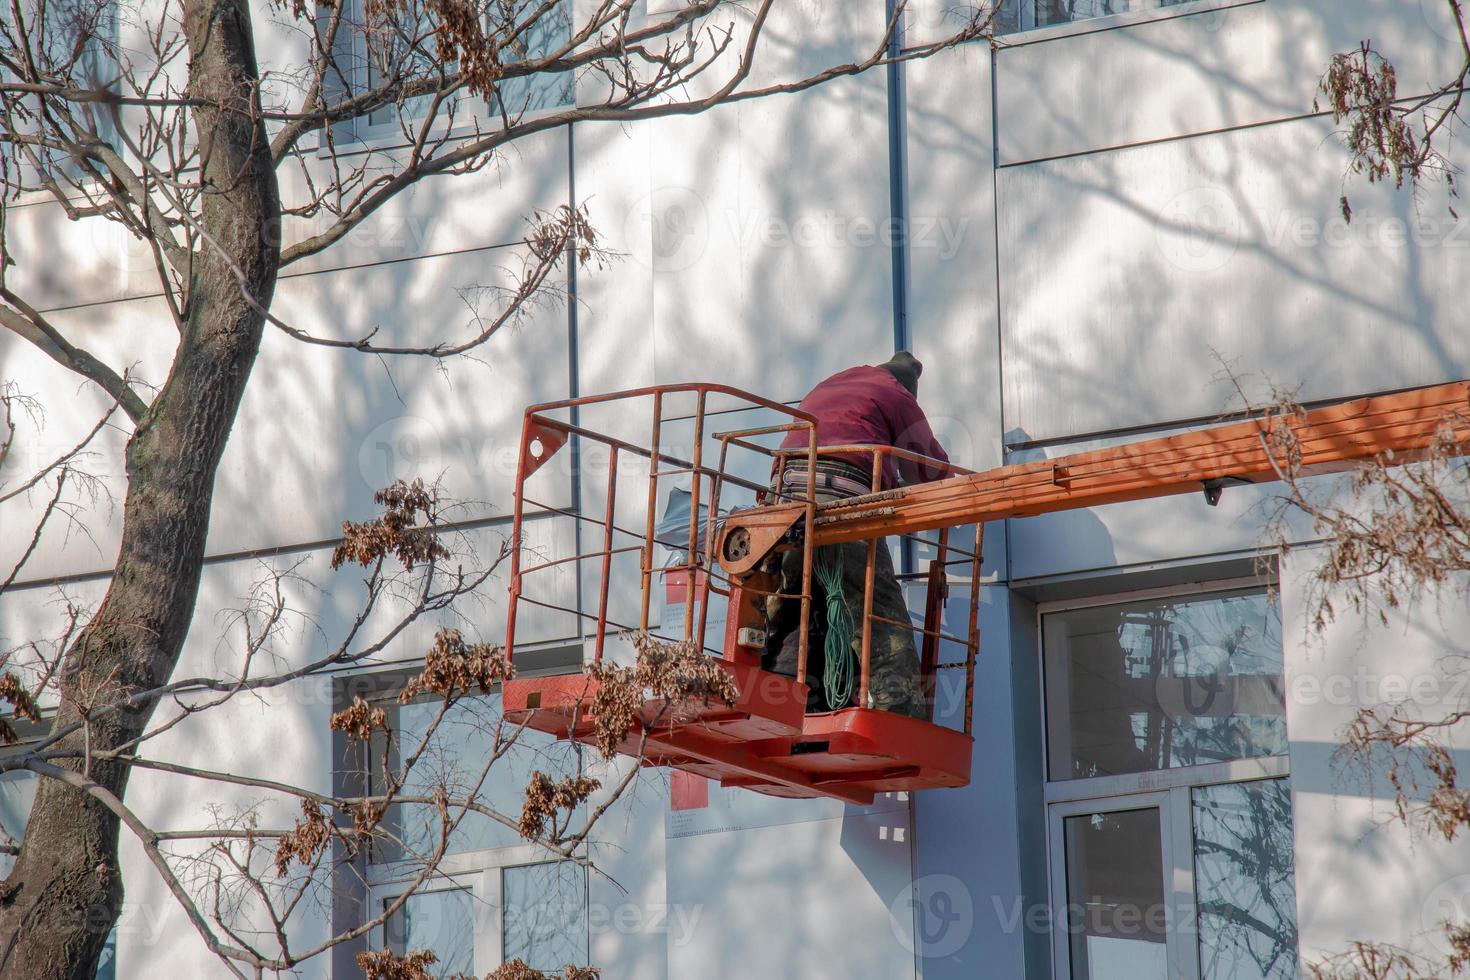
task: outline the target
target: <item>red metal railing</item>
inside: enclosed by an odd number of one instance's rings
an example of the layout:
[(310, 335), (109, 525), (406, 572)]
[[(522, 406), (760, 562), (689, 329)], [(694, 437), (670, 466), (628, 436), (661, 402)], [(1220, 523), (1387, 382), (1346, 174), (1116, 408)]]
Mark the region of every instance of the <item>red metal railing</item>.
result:
[[(593, 625), (593, 662), (602, 661), (608, 631), (646, 630), (665, 639), (692, 642), (708, 652), (731, 657), (731, 650), (714, 650), (706, 645), (711, 593), (728, 598), (733, 589), (800, 602), (797, 678), (806, 678), (813, 592), (813, 531), (826, 505), (818, 499), (816, 462), (819, 456), (871, 457), (871, 491), (879, 492), (887, 460), (901, 460), (949, 475), (970, 474), (968, 469), (890, 446), (848, 445), (818, 446), (814, 418), (801, 410), (723, 385), (690, 383), (646, 388), (541, 404), (526, 410), (519, 451), (511, 550), (511, 590), (506, 639), (507, 657), (514, 657), (518, 607), (522, 602), (563, 611)], [(938, 669), (966, 667), (964, 732), (970, 733), (975, 661), (979, 649), (978, 602), (983, 526), (977, 524), (973, 552), (951, 542), (948, 528), (932, 539), (905, 536), (937, 549), (922, 577), (925, 582), (922, 626), (874, 614), (873, 597), (879, 536), (868, 539), (861, 621), (858, 705), (867, 705), (874, 622), (908, 629), (922, 636), (919, 670), (932, 717)], [(802, 571), (798, 593), (762, 592), (750, 583), (731, 580), (714, 557), (721, 507), (732, 488), (751, 493), (754, 504), (793, 503), (802, 504)], [(607, 447), (606, 491), (601, 518), (583, 512), (578, 501), (570, 510), (529, 498), (526, 481), (572, 438)], [(529, 564), (523, 562), (523, 527), (528, 508), (563, 515), (597, 528), (599, 548)], [(599, 563), (595, 613), (527, 596), (526, 577), (538, 571), (573, 564), (580, 574), (586, 561)], [(649, 443), (646, 448), (577, 423), (578, 411), (594, 406), (639, 401), (650, 403)], [(686, 475), (690, 477), (690, 517), (687, 536), (676, 542), (657, 535), (660, 482)], [(636, 625), (609, 617), (609, 597), (616, 555), (639, 553), (640, 592)], [(617, 524), (621, 460), (630, 455), (649, 462), (645, 509), (638, 527)], [(718, 412), (764, 410), (786, 420), (776, 424), (710, 433), (707, 438), (719, 444), (717, 464), (709, 466), (703, 449), (713, 401), (734, 404)], [(969, 565), (971, 583), (966, 636), (958, 636), (941, 629), (950, 565)], [(650, 623), (654, 572), (684, 575), (688, 588), (680, 624)], [(743, 478), (730, 471), (733, 452), (769, 458), (769, 483)], [(692, 443), (687, 460), (667, 445), (667, 425), (673, 420), (692, 426)], [(804, 448), (782, 450), (756, 440), (786, 438), (792, 432), (806, 433)], [(956, 643), (965, 649), (964, 661), (939, 664), (940, 641)], [(805, 487), (794, 492), (782, 482), (791, 466), (805, 468)], [(693, 399), (693, 413), (670, 418), (665, 411), (679, 397)], [(658, 567), (655, 561), (657, 546), (675, 553), (678, 559)], [(702, 504), (709, 512), (701, 542), (699, 513)], [(583, 449), (577, 458), (584, 467), (591, 455)]]
[[(815, 418), (797, 409), (722, 384), (692, 383), (652, 387), (546, 403), (526, 409), (519, 449), (512, 533), (510, 607), (507, 614), (506, 656), (514, 657), (517, 610), (523, 601), (594, 620), (594, 661), (601, 662), (608, 630), (649, 630), (656, 545), (676, 551), (675, 543), (655, 536), (660, 482), (676, 476), (691, 476), (691, 515), (688, 539), (682, 542), (683, 560), (662, 566), (662, 573), (684, 572), (692, 584), (702, 578), (707, 585), (692, 592), (685, 606), (682, 628), (678, 636), (652, 630), (663, 638), (693, 642), (706, 649), (712, 538), (723, 492), (731, 486), (762, 494), (768, 487), (727, 472), (728, 447), (722, 447), (719, 468), (704, 465), (703, 448), (710, 399), (719, 398), (735, 403), (722, 411), (765, 410), (791, 420), (779, 426), (745, 430), (738, 434), (752, 437), (764, 431), (806, 431), (809, 459), (816, 456)], [(607, 490), (602, 519), (536, 500), (526, 494), (526, 481), (573, 437), (608, 447)], [(528, 506), (601, 527), (601, 549), (556, 558), (527, 567), (523, 565), (523, 526)], [(544, 568), (575, 562), (579, 572), (584, 561), (601, 558), (596, 614), (526, 596), (523, 577)], [(586, 428), (554, 415), (599, 405), (646, 400), (651, 404), (651, 433), (648, 448)], [(637, 625), (609, 619), (608, 607), (614, 555), (635, 552), (640, 553), (641, 592)], [(620, 459), (628, 454), (648, 460), (647, 502), (641, 529), (616, 524)], [(694, 397), (693, 415), (684, 417), (693, 427), (691, 459), (673, 455), (663, 443), (666, 405), (679, 394)], [(815, 513), (814, 494), (809, 492), (804, 520), (805, 564), (809, 570)], [(801, 601), (803, 644), (810, 615), (810, 582), (804, 582), (801, 594), (786, 597)], [(704, 549), (698, 545), (699, 514), (702, 503), (710, 516)], [(635, 545), (615, 546), (618, 534), (635, 539)]]

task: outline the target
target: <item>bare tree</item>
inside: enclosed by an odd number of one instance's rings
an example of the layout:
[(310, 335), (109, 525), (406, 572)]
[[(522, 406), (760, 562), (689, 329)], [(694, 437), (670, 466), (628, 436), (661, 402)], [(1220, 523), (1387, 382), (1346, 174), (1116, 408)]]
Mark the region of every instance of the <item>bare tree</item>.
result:
[[(0, 693), (18, 719), (54, 704), (40, 741), (0, 763), (43, 776), (13, 870), (0, 889), (0, 926), (7, 977), (90, 977), (123, 897), (117, 854), (120, 827), (137, 837), (209, 949), (240, 976), (285, 969), (322, 950), (294, 948), (286, 924), (335, 846), (346, 854), (383, 831), (388, 804), (434, 806), (442, 816), (438, 847), (477, 803), (473, 792), (443, 791), (408, 801), (401, 770), (385, 794), (341, 799), (263, 783), (257, 790), (299, 798), (302, 818), (293, 828), (223, 827), (196, 837), (194, 877), (181, 873), (178, 842), (144, 825), (125, 803), (134, 768), (168, 769), (139, 751), (148, 740), (216, 704), (333, 664), (362, 662), (394, 633), (363, 635), (364, 617), (307, 668), (272, 673), (262, 653), (287, 610), (274, 572), (244, 607), (232, 676), (173, 676), (195, 611), (215, 474), (266, 329), (351, 356), (447, 358), (478, 351), (533, 302), (554, 292), (553, 273), (565, 264), (607, 258), (579, 203), (528, 219), (523, 268), (508, 289), (485, 294), (469, 329), (389, 342), (376, 328), (348, 323), (331, 336), (303, 329), (271, 303), (281, 273), (330, 249), (410, 187), (499, 165), (516, 140), (582, 120), (636, 121), (791, 93), (986, 36), (992, 13), (982, 6), (958, 10), (941, 37), (914, 39), (903, 34), (903, 0), (860, 58), (794, 77), (752, 82), (776, 1), (686, 0), (649, 15), (630, 0), (433, 0), (291, 0), (252, 8), (245, 0), (177, 0), (132, 10), (107, 0), (11, 0), (0, 20), (0, 325), (104, 392), (115, 407), (98, 424), (126, 432), (120, 548), (105, 595), (95, 610), (75, 609), (62, 636), (14, 650)], [(146, 247), (178, 343), (165, 381), (152, 390), (67, 335), (15, 281), (13, 251), (3, 246), (9, 203), (33, 191), (49, 196), (70, 219), (115, 222)], [(429, 488), (399, 486), (384, 492), (385, 524), (347, 530), (347, 559), (366, 567), (364, 610), (378, 607), (386, 590), (407, 598), (402, 622), (448, 607), (482, 588), (495, 562), (447, 544), (444, 505)], [(504, 675), (496, 650), (445, 632), (428, 655), (419, 686), (448, 705)], [(578, 839), (564, 819), (592, 792), (585, 783), (540, 784), (541, 819), (513, 822), (570, 858)], [(284, 71), (261, 72), (255, 28), (268, 23), (294, 30), (304, 53)], [(74, 453), (13, 487), (24, 494), (55, 484), (58, 498), (34, 533), (64, 515), (60, 486), (84, 477)], [(371, 707), (353, 706), (335, 724), (366, 745), (383, 726)], [(396, 146), (365, 145), (351, 135), (368, 123), (397, 127)], [(143, 27), (144, 50), (120, 45), (112, 26), (128, 15)], [(407, 975), (413, 964), (388, 954), (362, 966), (375, 976)], [(27, 404), (14, 394), (2, 402), (6, 423)], [(188, 771), (180, 778), (226, 781), (226, 772)], [(241, 911), (266, 932), (238, 932)], [(425, 875), (433, 874), (434, 848), (421, 856)], [(547, 96), (575, 84), (575, 100)], [(420, 754), (400, 745), (404, 768)]]
[[(417, 480), (396, 484), (376, 495), (385, 512), (375, 520), (346, 523), (330, 565), (361, 568), (361, 600), (345, 631), (303, 662), (284, 668), (272, 647), (291, 610), (287, 596), (301, 560), (271, 566), (255, 584), (231, 624), (239, 627), (234, 672), (174, 678), (158, 689), (108, 696), (116, 686), (106, 681), (74, 705), (83, 720), (71, 728), (55, 726), (3, 761), (80, 791), (107, 808), (138, 843), (205, 946), (238, 976), (287, 971), (339, 945), (379, 934), (421, 887), (443, 878), (441, 863), (468, 819), (496, 824), (537, 845), (546, 858), (591, 866), (585, 845), (602, 815), (632, 786), (638, 767), (627, 767), (605, 786), (570, 745), (564, 753), (526, 747), (527, 729), (506, 719), (484, 698), (515, 672), (495, 644), (467, 641), (458, 629), (442, 627), (392, 701), (425, 709), (423, 723), (396, 731), (383, 704), (356, 693), (329, 721), (351, 748), (341, 767), (355, 792), (326, 793), (266, 777), (148, 757), (148, 744), (236, 698), (253, 697), (347, 668), (372, 666), (415, 622), (474, 606), (509, 552), (510, 541), (489, 555), (474, 533), (455, 526), (452, 508)], [(633, 638), (639, 657), (634, 667), (588, 666), (596, 691), (586, 701), (604, 762), (622, 751), (641, 756), (647, 733), (689, 698), (735, 702), (730, 677), (691, 645), (669, 644), (641, 634)], [(195, 784), (249, 788), (264, 801), (293, 800), (301, 815), (289, 826), (262, 825), (259, 805), (217, 812), (207, 827), (157, 829), (96, 777), (104, 764), (142, 770)], [(18, 726), (41, 721), (37, 699), (52, 696), (74, 639), (84, 631), (84, 610), (69, 607), (62, 636), (0, 652), (0, 695), (14, 711), (0, 722), (0, 740), (14, 744)], [(347, 880), (353, 894), (367, 894), (363, 862), (390, 859), (402, 881), (394, 898), (311, 943), (292, 942), (293, 925), (303, 913), (323, 915)], [(81, 754), (66, 748), (69, 737), (90, 732), (139, 703), (160, 706), (132, 741), (105, 749), (91, 742)], [(369, 977), (427, 978), (433, 952), (383, 948), (360, 951), (356, 962)], [(518, 811), (509, 811), (488, 789), (513, 752), (535, 760)], [(479, 751), (472, 765), (446, 756), (445, 735), (468, 725)], [(42, 920), (44, 900), (17, 904), (19, 939)], [(13, 940), (0, 951), (0, 968), (16, 976), (31, 968)], [(534, 980), (544, 975), (515, 959), (491, 975), (497, 980)], [(596, 976), (583, 965), (567, 964), (568, 978)], [(22, 844), (6, 839), (0, 850), (24, 856)], [(33, 818), (25, 837), (51, 832)], [(97, 875), (116, 879), (116, 864), (97, 867)], [(7, 896), (23, 895), (13, 878), (4, 884)], [(67, 473), (81, 453), (73, 453), (56, 471)], [(662, 695), (650, 709), (644, 691)]]
[[(1443, 180), (1452, 197), (1457, 196), (1456, 168), (1441, 151), (1451, 141), (1463, 105), (1467, 80), (1470, 76), (1470, 38), (1462, 0), (1443, 0), (1455, 27), (1455, 39), (1461, 59), (1453, 75), (1424, 93), (1400, 95), (1397, 68), (1374, 47), (1372, 40), (1363, 40), (1357, 50), (1335, 54), (1319, 88), (1336, 122), (1347, 126), (1342, 134), (1350, 155), (1348, 174), (1365, 177), (1369, 182), (1391, 181), (1396, 188), (1418, 188), (1425, 180)], [(1339, 201), (1344, 219), (1351, 221), (1353, 212), (1346, 192)]]
[[(1413, 608), (1437, 597), (1461, 595), (1470, 565), (1470, 418), (1456, 410), (1447, 411), (1431, 444), (1410, 458), (1385, 454), (1355, 467), (1344, 480), (1323, 487), (1301, 470), (1302, 451), (1295, 425), (1304, 410), (1290, 398), (1280, 398), (1275, 405), (1258, 413), (1260, 439), (1271, 454), (1283, 489), (1267, 532), (1274, 549), (1285, 552), (1297, 547), (1293, 517), (1308, 517), (1321, 551), (1309, 575), (1303, 602), (1308, 630), (1319, 635), (1344, 614), (1387, 624), (1392, 610)], [(1448, 741), (1470, 718), (1470, 703), (1448, 702), (1432, 708), (1419, 702), (1363, 704), (1341, 732), (1336, 762), (1342, 770), (1386, 778), (1393, 792), (1393, 819), (1415, 831), (1436, 834), (1450, 842), (1470, 826), (1470, 790), (1461, 784)], [(1470, 921), (1442, 922), (1446, 955), (1438, 958), (1366, 937), (1306, 968), (1313, 980), (1423, 980), (1461, 975), (1470, 969)], [(1464, 665), (1446, 662), (1440, 666), (1452, 672)]]

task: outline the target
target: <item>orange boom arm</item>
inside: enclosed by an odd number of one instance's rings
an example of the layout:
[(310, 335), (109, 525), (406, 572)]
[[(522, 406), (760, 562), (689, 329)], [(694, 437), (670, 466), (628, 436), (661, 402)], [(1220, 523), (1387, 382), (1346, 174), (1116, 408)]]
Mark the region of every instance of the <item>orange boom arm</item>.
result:
[(816, 546), (1106, 504), (1218, 489), (1224, 482), (1261, 483), (1277, 481), (1283, 461), (1273, 456), (1269, 442), (1270, 424), (1289, 424), (1300, 448), (1302, 474), (1331, 472), (1390, 451), (1403, 462), (1431, 444), (1447, 416), (1470, 411), (1470, 382), (1458, 382), (1349, 401), (1315, 409), (1293, 419), (1255, 419), (1036, 462), (1021, 464), (822, 505), (816, 520)]

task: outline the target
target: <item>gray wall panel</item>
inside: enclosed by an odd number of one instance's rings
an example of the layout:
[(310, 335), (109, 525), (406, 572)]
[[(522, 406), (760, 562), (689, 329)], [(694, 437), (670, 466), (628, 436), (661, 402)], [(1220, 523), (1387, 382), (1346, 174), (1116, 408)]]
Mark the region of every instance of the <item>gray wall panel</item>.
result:
[[(1382, 771), (1371, 778), (1355, 767), (1344, 769), (1333, 758), (1343, 731), (1360, 708), (1401, 700), (1409, 717), (1437, 718), (1465, 704), (1462, 665), (1464, 631), (1470, 624), (1462, 579), (1406, 611), (1390, 611), (1387, 626), (1346, 613), (1321, 637), (1309, 633), (1308, 580), (1321, 552), (1304, 551), (1291, 554), (1282, 567), (1283, 638), (1286, 645), (1287, 720), (1289, 729), (1300, 947), (1304, 963), (1347, 950), (1354, 940), (1395, 943), (1442, 960), (1448, 951), (1441, 924), (1447, 919), (1462, 923), (1470, 888), (1470, 861), (1463, 848), (1434, 833), (1409, 831), (1393, 818), (1393, 793)], [(1470, 742), (1457, 726), (1438, 734), (1462, 770), (1470, 759)]]
[(1397, 63), (1401, 95), (1419, 94), (1454, 77), (1460, 54), (1446, 4), (1437, 0), (1266, 0), (1238, 6), (1210, 3), (1103, 18), (1013, 36), (998, 52), (1000, 159), (1008, 164), (1260, 123), (1312, 113), (1319, 81), (1334, 53), (1355, 50), (1364, 38)]
[(889, 173), (883, 76), (871, 74), (795, 96), (726, 107), (696, 118), (660, 120), (652, 138), (654, 278), (656, 373), (660, 382), (713, 378), (779, 399), (799, 398), (818, 379), (853, 364), (885, 357), (892, 351), (891, 257), (881, 229), (889, 214)]
[(698, 835), (667, 841), (669, 903), (677, 908), (701, 910), (692, 941), (669, 949), (669, 977), (725, 978), (879, 977), (897, 980), (913, 976), (912, 921), (908, 899), (912, 872), (907, 811), (890, 811)]
[(1345, 158), (1327, 123), (1316, 119), (1001, 170), (1000, 179), (1003, 343), (1008, 440), (1043, 439), (1216, 414), (1240, 401), (1222, 373), (1222, 362), (1243, 380), (1252, 399), (1268, 396), (1267, 379), (1310, 400), (1461, 378), (1470, 366), (1470, 344), (1459, 327), (1457, 289), (1470, 248), (1470, 222), (1452, 217), (1441, 194), (1426, 193), (1420, 198), (1355, 182), (1349, 186), (1357, 216), (1350, 226), (1337, 214)]

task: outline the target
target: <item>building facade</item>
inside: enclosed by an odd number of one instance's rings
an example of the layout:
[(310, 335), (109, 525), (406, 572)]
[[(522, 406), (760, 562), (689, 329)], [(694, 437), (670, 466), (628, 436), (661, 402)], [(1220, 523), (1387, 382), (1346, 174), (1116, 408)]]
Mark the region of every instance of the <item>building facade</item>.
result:
[[(181, 672), (219, 668), (218, 624), (268, 564), (290, 562), (322, 588), (302, 591), (278, 654), (303, 657), (346, 620), (351, 576), (326, 569), (342, 521), (372, 514), (372, 492), (397, 477), (437, 476), (452, 496), (485, 502), (468, 530), (494, 549), (507, 532), (521, 411), (529, 404), (661, 383), (713, 379), (793, 404), (826, 374), (910, 348), (925, 364), (919, 397), (954, 460), (975, 470), (1192, 428), (1232, 410), (1280, 385), (1306, 402), (1400, 389), (1470, 375), (1470, 334), (1459, 328), (1470, 230), (1439, 198), (1349, 180), (1356, 220), (1339, 216), (1347, 155), (1314, 99), (1329, 58), (1369, 37), (1396, 63), (1406, 96), (1454, 75), (1459, 47), (1443, 0), (1025, 0), (1005, 10), (1003, 37), (792, 95), (636, 124), (582, 123), (527, 138), (498, 167), (414, 188), (329, 253), (280, 281), (275, 310), (321, 335), (377, 324), (404, 337), (464, 320), (464, 288), (504, 281), (531, 212), (582, 201), (616, 260), (571, 270), (564, 302), (540, 304), (472, 359), (392, 366), (268, 335), (219, 475), (201, 603)], [(1303, 547), (1277, 559), (1265, 539), (1274, 488), (1238, 487), (1213, 508), (1194, 496), (1008, 521), (988, 528), (981, 580), (952, 582), (955, 608), (979, 589), (982, 627), (972, 780), (964, 789), (884, 796), (868, 807), (776, 800), (651, 768), (602, 825), (590, 852), (598, 871), (552, 862), (502, 827), (467, 825), (437, 883), (416, 897), (382, 942), (431, 947), (457, 969), (482, 973), (517, 955), (541, 967), (590, 961), (610, 980), (731, 976), (1058, 980), (1284, 978), (1362, 938), (1434, 951), (1439, 924), (1468, 907), (1470, 856), (1392, 822), (1388, 787), (1333, 764), (1340, 732), (1360, 707), (1410, 696), (1441, 706), (1459, 690), (1440, 666), (1464, 636), (1466, 609), (1446, 600), (1370, 626), (1347, 616), (1317, 637), (1305, 617), (1313, 529), (1291, 525)], [(173, 351), (149, 256), (133, 242), (28, 199), (10, 210), (8, 231), (50, 316), (144, 378)], [(423, 623), (372, 674), (237, 700), (153, 752), (330, 790), (346, 777), (327, 719), (352, 681), (387, 696), (433, 635)], [(5, 647), (54, 628), (62, 592), (86, 603), (104, 590), (120, 514), (102, 499), (86, 513), (87, 534), (50, 534), (0, 606)], [(135, 842), (124, 838), (128, 905), (114, 939), (116, 977), (220, 975)], [(883, 0), (785, 3), (757, 76), (812, 71), (880, 35)], [(49, 446), (90, 424), (101, 402), (53, 363), (9, 336), (0, 337), (0, 374), (44, 395)], [(217, 808), (258, 808), (263, 827), (294, 812), (248, 787), (190, 795), (139, 772), (128, 800), (155, 825), (197, 825)], [(574, 667), (587, 645), (576, 617), (548, 613), (520, 626), (548, 663)], [(575, 524), (549, 508), (527, 520), (529, 545), (553, 554), (574, 549)], [(548, 479), (557, 508), (600, 508), (599, 481), (569, 468)], [(384, 902), (400, 886), (390, 856), (366, 869), (353, 901)], [(0, 818), (18, 830), (30, 788), (18, 775), (0, 781)], [(950, 3), (922, 0), (909, 15), (913, 32), (942, 31)], [(357, 976), (345, 953), (305, 964), (304, 977)], [(487, 640), (503, 635), (505, 603), (490, 603), (472, 625)], [(296, 925), (304, 942), (352, 913), (335, 906)], [(514, 802), (530, 763), (515, 762), (494, 790)], [(589, 596), (569, 574), (561, 600), (585, 611)], [(941, 688), (938, 710), (953, 723), (965, 705)], [(7, 566), (27, 543), (7, 530), (0, 544)], [(585, 423), (615, 432), (634, 421), (613, 414)], [(409, 704), (395, 709), (399, 731), (422, 723)], [(579, 97), (573, 88), (537, 94), (550, 107)], [(475, 719), (464, 718), (462, 754), (475, 753)], [(909, 572), (922, 568), (923, 549), (899, 557)], [(292, 53), (261, 41), (265, 63)]]

